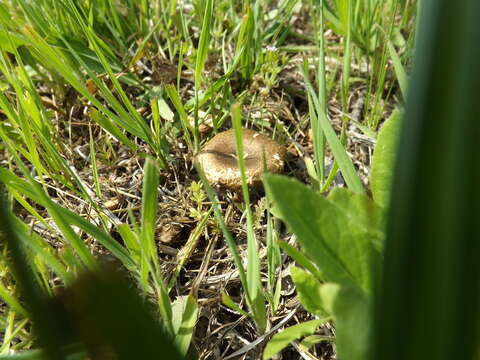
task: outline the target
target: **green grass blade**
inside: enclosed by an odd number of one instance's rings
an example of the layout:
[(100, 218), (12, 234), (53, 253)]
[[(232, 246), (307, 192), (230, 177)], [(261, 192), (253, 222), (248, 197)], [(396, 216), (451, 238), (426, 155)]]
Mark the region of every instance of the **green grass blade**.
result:
[(205, 5), (205, 13), (203, 16), (203, 20), (197, 52), (195, 67), (195, 83), (200, 84), (204, 67), (207, 57), (209, 48), (210, 34), (212, 24), (213, 14), (213, 0), (206, 0)]
[(175, 344), (182, 356), (186, 357), (190, 346), (192, 337), (194, 332), (194, 328), (197, 320), (198, 312), (198, 305), (197, 300), (191, 293), (187, 297), (186, 304), (182, 316), (182, 320), (178, 331), (175, 338)]
[(345, 149), (338, 138), (324, 111), (321, 107), (314, 89), (312, 85), (308, 79), (308, 75), (302, 70), (305, 83), (309, 94), (314, 103), (319, 121), (320, 124), (327, 141), (331, 148), (336, 161), (337, 161), (348, 186), (353, 191), (359, 193), (365, 193), (363, 186), (350, 158), (349, 158)]
[(120, 224), (117, 229), (125, 244), (132, 258), (136, 263), (140, 263), (140, 249), (138, 237), (136, 235), (132, 230), (128, 224)]
[(264, 351), (262, 359), (266, 360), (271, 358), (278, 353), (292, 342), (305, 336), (312, 335), (315, 331), (325, 320), (320, 319), (318, 320), (312, 320), (308, 321), (289, 327), (282, 331), (274, 335), (267, 345)]
[(7, 289), (0, 281), (0, 299), (11, 309), (23, 316), (28, 316), (28, 313), (26, 309), (21, 305), (20, 301), (13, 296), (11, 294), (9, 289)]
[(216, 220), (221, 229), (230, 251), (231, 251), (235, 265), (239, 273), (239, 277), (247, 299), (250, 299), (248, 288), (246, 275), (239, 252), (238, 253), (237, 245), (226, 225), (223, 217), (214, 191), (210, 185), (209, 185), (202, 168), (197, 162), (195, 166), (201, 180), (206, 193), (209, 199), (212, 203), (213, 208), (215, 217)]
[(403, 65), (391, 41), (387, 40), (387, 45), (392, 62), (394, 66), (395, 73), (398, 81), (403, 98), (406, 99), (407, 97), (407, 75)]
[(284, 241), (279, 241), (279, 246), (297, 263), (306, 269), (311, 273), (316, 276), (317, 279), (324, 279), (320, 271), (311, 260), (307, 258), (305, 254), (297, 249), (293, 246)]
[(210, 35), (210, 31), (212, 26), (213, 12), (213, 0), (206, 0), (205, 7), (205, 13), (203, 17), (203, 21), (200, 36), (196, 57), (195, 70), (195, 99), (194, 122), (194, 149), (196, 154), (200, 149), (198, 110), (199, 106), (198, 102), (203, 70), (206, 62), (209, 49)]
[(194, 131), (189, 122), (188, 117), (180, 98), (178, 94), (177, 90), (174, 85), (168, 84), (170, 85), (166, 85), (165, 90), (167, 94), (172, 102), (176, 110), (179, 117), (181, 126), (182, 126), (184, 138), (189, 146), (189, 149), (193, 151), (193, 145), (190, 134), (191, 133), (193, 134)]
[(126, 249), (110, 236), (98, 227), (94, 225), (80, 216), (66, 209), (56, 205), (56, 209), (61, 216), (68, 222), (72, 225), (76, 226), (92, 236), (96, 240), (106, 248), (128, 268), (134, 267), (134, 263), (131, 258)]
[(260, 261), (258, 253), (258, 247), (254, 229), (253, 218), (247, 181), (243, 145), (243, 131), (241, 121), (240, 104), (237, 103), (232, 106), (232, 121), (234, 126), (237, 158), (241, 176), (242, 190), (246, 211), (247, 217), (247, 282), (254, 318), (260, 332), (264, 333), (266, 325), (266, 315), (265, 302), (263, 296), (260, 275)]
[(137, 150), (137, 145), (132, 142), (117, 126), (111, 118), (106, 116), (102, 113), (97, 110), (93, 109), (90, 113), (91, 118), (96, 122), (107, 132), (123, 144), (130, 148), (132, 150)]
[(144, 171), (144, 176), (142, 198), (141, 232), (140, 234), (141, 256), (141, 276), (144, 287), (147, 288), (148, 278), (149, 271), (157, 272), (159, 268), (158, 257), (156, 251), (155, 241), (154, 237), (158, 203), (157, 196), (158, 196), (159, 174), (159, 170), (153, 159), (148, 158), (145, 164)]
[(89, 146), (90, 152), (89, 156), (91, 164), (92, 169), (92, 173), (95, 187), (95, 191), (96, 195), (99, 199), (103, 199), (102, 193), (100, 187), (100, 182), (98, 174), (98, 170), (96, 160), (95, 142), (94, 141), (91, 126), (89, 126)]
[[(326, 78), (325, 55), (324, 17), (325, 7), (324, 0), (321, 0), (318, 8), (319, 13), (318, 26), (315, 20), (314, 25), (318, 39), (318, 48), (319, 54), (317, 71), (318, 81), (318, 99), (321, 108), (326, 110), (327, 98)], [(312, 128), (314, 139), (314, 144), (317, 172), (318, 177), (323, 180), (324, 174), (324, 164), (325, 138), (317, 119), (312, 118)], [(309, 113), (311, 113), (311, 106), (309, 101)], [(307, 63), (307, 70), (308, 68), (308, 61)]]

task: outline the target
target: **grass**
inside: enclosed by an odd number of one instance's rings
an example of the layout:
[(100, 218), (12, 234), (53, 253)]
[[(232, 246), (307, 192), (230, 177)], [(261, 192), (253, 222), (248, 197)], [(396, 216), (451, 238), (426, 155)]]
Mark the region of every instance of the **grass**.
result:
[[(248, 351), (254, 359), (260, 357), (272, 329), (289, 313), (296, 298), (294, 289), (289, 287), (289, 266), (304, 255), (297, 255), (294, 239), (278, 220), (275, 205), (268, 202), (262, 192), (249, 190), (243, 175), (242, 195), (211, 189), (193, 165), (195, 155), (206, 141), (222, 130), (235, 127), (241, 169), (243, 161), (240, 128), (245, 125), (273, 137), (286, 146), (290, 155), (285, 172), (324, 194), (343, 184), (355, 192), (370, 194), (368, 179), (371, 155), (379, 128), (395, 109), (403, 107), (415, 33), (416, 2), (407, 0), (303, 1), (158, 1), (8, 0), (0, 3), (0, 183), (13, 216), (12, 224), (39, 287), (50, 297), (74, 283), (77, 276), (88, 270), (97, 270), (110, 260), (126, 270), (137, 292), (151, 308), (183, 353), (202, 358)], [(30, 310), (25, 308), (10, 263), (10, 245), (2, 244), (0, 262), (0, 283), (2, 338), (1, 355), (36, 349)], [(297, 351), (319, 358), (332, 358), (334, 351), (329, 342), (319, 342), (307, 349), (293, 346), (284, 350), (285, 359), (298, 357)], [(288, 319), (288, 326), (314, 319), (313, 314), (295, 306), (295, 317)], [(329, 339), (334, 334), (326, 324), (318, 333)], [(264, 335), (262, 342), (248, 346)]]

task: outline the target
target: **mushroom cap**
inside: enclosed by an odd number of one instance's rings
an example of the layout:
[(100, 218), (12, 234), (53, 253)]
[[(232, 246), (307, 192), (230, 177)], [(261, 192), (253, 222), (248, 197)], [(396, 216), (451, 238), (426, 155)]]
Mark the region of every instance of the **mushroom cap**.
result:
[[(215, 186), (227, 188), (233, 190), (237, 190), (241, 188), (241, 175), (237, 160), (235, 134), (234, 129), (232, 129), (218, 134), (208, 141), (196, 158), (198, 162), (202, 167), (206, 177), (210, 184)], [(283, 170), (286, 154), (286, 148), (268, 137), (250, 129), (242, 129), (245, 166), (247, 181), (248, 185), (254, 187), (261, 184), (261, 177), (264, 171), (264, 163), (263, 159), (265, 156), (266, 170), (272, 173), (279, 173)]]

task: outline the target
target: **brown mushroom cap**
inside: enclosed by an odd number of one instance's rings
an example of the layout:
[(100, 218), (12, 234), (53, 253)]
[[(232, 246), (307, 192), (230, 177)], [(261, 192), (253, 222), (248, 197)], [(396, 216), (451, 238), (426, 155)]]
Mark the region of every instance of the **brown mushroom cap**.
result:
[[(196, 160), (200, 163), (207, 179), (211, 185), (237, 190), (241, 188), (241, 178), (240, 171), (237, 160), (236, 150), (235, 131), (232, 129), (218, 134), (208, 142), (197, 156)], [(243, 129), (243, 143), (247, 182), (251, 186), (258, 186), (261, 182), (261, 177), (264, 171), (264, 164), (263, 157), (265, 157), (266, 168), (268, 172), (275, 173), (279, 173), (283, 170), (286, 153), (285, 147), (268, 137), (250, 129)]]

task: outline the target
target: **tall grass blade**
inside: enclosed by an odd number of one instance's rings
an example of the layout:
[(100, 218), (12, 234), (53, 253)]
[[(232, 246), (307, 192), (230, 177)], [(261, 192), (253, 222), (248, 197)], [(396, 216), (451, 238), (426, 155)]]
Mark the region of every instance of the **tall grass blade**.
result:
[(215, 218), (222, 231), (223, 235), (232, 254), (235, 265), (239, 273), (239, 277), (247, 299), (250, 299), (250, 296), (248, 286), (247, 279), (244, 267), (235, 241), (227, 227), (219, 206), (217, 198), (213, 189), (208, 183), (203, 170), (200, 165), (197, 163), (194, 165), (201, 180), (206, 193), (209, 199), (212, 203)]
[(173, 104), (176, 110), (179, 117), (181, 126), (182, 126), (184, 138), (188, 145), (190, 150), (194, 151), (193, 144), (191, 139), (191, 135), (194, 131), (189, 122), (187, 113), (186, 112), (176, 89), (174, 85), (168, 84), (165, 88), (166, 92)]
[(346, 151), (336, 134), (326, 115), (325, 111), (321, 106), (315, 91), (312, 85), (308, 79), (306, 72), (302, 68), (304, 79), (308, 94), (314, 103), (316, 112), (319, 120), (319, 123), (325, 136), (327, 141), (331, 148), (334, 156), (340, 168), (348, 186), (354, 192), (363, 194), (365, 191), (351, 160), (348, 156)]
[(253, 218), (246, 175), (246, 169), (243, 146), (243, 131), (241, 123), (240, 103), (237, 103), (232, 106), (232, 119), (235, 133), (237, 160), (241, 176), (242, 190), (247, 216), (247, 282), (251, 303), (250, 305), (254, 313), (254, 319), (261, 333), (263, 333), (266, 326), (266, 316), (265, 303), (262, 292), (262, 286), (260, 276), (260, 262), (258, 252), (258, 246), (254, 231)]
[(197, 53), (195, 68), (195, 109), (194, 118), (195, 122), (194, 129), (194, 145), (195, 153), (199, 151), (199, 141), (198, 104), (198, 100), (203, 71), (207, 58), (209, 48), (210, 34), (213, 16), (213, 0), (206, 0), (202, 26)]
[(157, 272), (159, 268), (158, 257), (156, 252), (156, 248), (154, 236), (157, 217), (158, 198), (159, 170), (153, 159), (148, 158), (145, 164), (144, 171), (144, 175), (142, 199), (141, 231), (140, 235), (141, 253), (141, 277), (144, 288), (147, 288), (148, 278), (149, 271)]
[(406, 99), (407, 97), (407, 75), (404, 67), (399, 56), (390, 40), (387, 40), (387, 45), (388, 49), (392, 62), (394, 66), (395, 73), (398, 81), (403, 98)]

